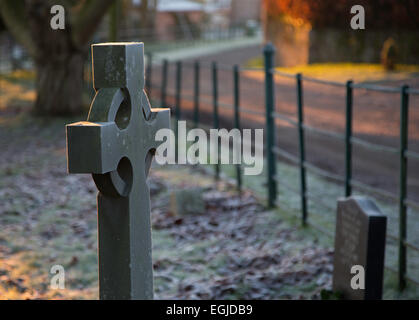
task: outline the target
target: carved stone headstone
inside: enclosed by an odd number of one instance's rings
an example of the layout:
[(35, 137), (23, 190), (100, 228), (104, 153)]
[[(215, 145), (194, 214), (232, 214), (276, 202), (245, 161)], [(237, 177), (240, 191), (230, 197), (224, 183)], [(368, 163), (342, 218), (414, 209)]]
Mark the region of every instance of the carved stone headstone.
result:
[[(354, 197), (338, 200), (336, 224), (333, 279), (333, 291), (341, 293), (344, 299), (359, 300), (368, 299), (382, 299), (382, 294), (384, 263), (386, 228), (387, 219), (380, 211), (373, 201), (363, 197), (352, 196)], [(363, 289), (353, 285), (354, 276), (364, 275), (364, 284)], [(351, 269), (355, 266), (360, 266), (364, 269), (364, 274), (357, 274), (357, 268)]]
[(206, 191), (202, 188), (193, 187), (195, 188), (185, 188), (178, 190), (173, 190), (170, 195), (170, 207), (173, 214), (181, 216), (184, 215), (193, 214), (197, 215), (205, 213), (205, 202), (203, 198), (203, 193)]
[(69, 173), (91, 173), (99, 192), (97, 198), (98, 207), (99, 285), (101, 299), (153, 299), (153, 284), (151, 246), (150, 201), (149, 189), (146, 182), (154, 152), (156, 148), (155, 133), (161, 128), (169, 128), (170, 109), (152, 109), (144, 90), (144, 43), (105, 43), (92, 45), (94, 87), (96, 94), (91, 105), (87, 121), (74, 123), (66, 126), (68, 169)]

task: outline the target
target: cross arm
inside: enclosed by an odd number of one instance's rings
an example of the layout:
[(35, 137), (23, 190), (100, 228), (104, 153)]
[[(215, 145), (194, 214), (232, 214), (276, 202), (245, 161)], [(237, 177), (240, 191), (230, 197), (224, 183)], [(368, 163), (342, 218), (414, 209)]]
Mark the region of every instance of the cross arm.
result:
[(157, 148), (157, 144), (160, 143), (155, 140), (155, 136), (158, 130), (165, 128), (170, 129), (170, 108), (151, 108), (151, 113), (150, 117), (146, 123), (150, 126), (149, 135), (147, 142), (146, 149), (150, 150), (151, 149)]
[(114, 122), (95, 123), (86, 121), (66, 125), (68, 170), (69, 173), (96, 173), (101, 174), (116, 170), (119, 161), (123, 152), (121, 144), (118, 141), (118, 128)]

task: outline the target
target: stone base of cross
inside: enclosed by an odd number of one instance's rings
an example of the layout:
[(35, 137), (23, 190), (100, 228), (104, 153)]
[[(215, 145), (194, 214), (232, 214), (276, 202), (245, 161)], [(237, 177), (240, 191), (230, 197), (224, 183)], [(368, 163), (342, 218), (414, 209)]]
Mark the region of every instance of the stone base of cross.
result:
[(146, 181), (156, 147), (155, 134), (160, 128), (170, 128), (170, 109), (152, 109), (144, 90), (144, 43), (104, 43), (92, 45), (94, 87), (96, 94), (91, 105), (87, 121), (66, 125), (68, 173), (91, 173), (99, 191), (97, 199), (98, 205), (99, 281), (100, 299), (153, 299), (153, 283), (151, 245), (150, 196)]

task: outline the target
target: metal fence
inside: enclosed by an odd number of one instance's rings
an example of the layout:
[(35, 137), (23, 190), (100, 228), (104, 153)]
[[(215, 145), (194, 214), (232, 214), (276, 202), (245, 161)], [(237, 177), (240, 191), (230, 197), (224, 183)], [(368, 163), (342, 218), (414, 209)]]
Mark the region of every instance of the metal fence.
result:
[[(265, 134), (266, 142), (265, 157), (267, 165), (267, 198), (269, 207), (277, 206), (278, 185), (286, 185), (288, 189), (298, 194), (300, 198), (301, 222), (303, 226), (311, 226), (325, 233), (325, 229), (321, 226), (311, 222), (307, 201), (312, 198), (322, 204), (321, 197), (308, 192), (307, 179), (307, 171), (323, 178), (329, 179), (344, 186), (345, 196), (351, 196), (354, 187), (366, 192), (382, 196), (397, 202), (399, 213), (398, 217), (399, 225), (398, 235), (388, 234), (388, 238), (398, 242), (398, 270), (385, 266), (389, 270), (398, 274), (398, 288), (401, 292), (405, 289), (407, 280), (415, 285), (419, 285), (419, 279), (414, 279), (407, 274), (407, 250), (418, 252), (419, 248), (414, 244), (407, 241), (407, 211), (408, 207), (419, 209), (419, 204), (407, 198), (407, 188), (408, 160), (419, 160), (419, 153), (408, 150), (408, 130), (409, 96), (419, 94), (419, 90), (410, 88), (406, 85), (399, 87), (391, 87), (368, 84), (354, 83), (350, 80), (345, 83), (318, 79), (305, 76), (301, 74), (293, 74), (281, 72), (274, 69), (274, 59), (275, 49), (269, 43), (264, 49), (264, 68), (242, 68), (237, 65), (231, 66), (224, 66), (214, 62), (210, 65), (202, 65), (199, 61), (191, 62), (175, 61), (175, 89), (173, 94), (175, 98), (174, 112), (176, 121), (181, 120), (181, 109), (182, 99), (193, 101), (193, 120), (196, 127), (200, 121), (200, 104), (204, 102), (212, 105), (212, 128), (219, 128), (219, 107), (233, 110), (234, 128), (241, 129), (240, 116), (246, 114), (265, 117)], [(387, 93), (395, 93), (400, 95), (400, 143), (398, 148), (373, 143), (353, 136), (353, 92), (357, 89), (361, 89)], [(317, 128), (307, 125), (304, 121), (303, 82), (312, 82), (322, 85), (340, 87), (345, 88), (346, 122), (344, 134)], [(353, 179), (352, 174), (352, 149), (354, 145), (373, 151), (383, 152), (398, 155), (399, 167), (399, 193), (395, 194), (383, 189), (377, 188)], [(327, 137), (344, 143), (345, 149), (345, 172), (342, 176), (316, 166), (306, 160), (305, 136), (306, 132)], [(265, 105), (265, 112), (245, 109), (240, 106), (240, 71), (258, 71), (264, 73), (265, 101), (260, 103)], [(297, 121), (285, 115), (275, 111), (275, 76), (286, 77), (295, 80), (296, 100), (298, 117)], [(168, 88), (168, 76), (169, 60), (161, 60), (161, 84), (152, 83), (154, 57), (148, 52), (148, 61), (146, 69), (146, 89), (150, 95), (155, 88), (160, 90), (160, 106), (167, 106)], [(284, 121), (298, 130), (299, 156), (291, 154), (277, 144), (276, 135), (276, 118)], [(280, 156), (297, 165), (299, 172), (299, 189), (287, 184), (277, 175), (277, 163)], [(220, 85), (218, 74), (219, 69), (231, 72), (234, 84), (232, 93), (233, 99), (233, 105), (219, 103), (218, 89)], [(211, 69), (212, 101), (204, 101), (200, 94), (200, 71), (203, 67)], [(194, 87), (192, 96), (182, 95), (182, 71), (184, 67), (193, 68)], [(236, 181), (238, 190), (242, 189), (242, 177), (240, 165), (236, 165)], [(215, 165), (215, 177), (219, 178), (220, 166)], [(323, 206), (329, 210), (336, 210), (328, 205)]]

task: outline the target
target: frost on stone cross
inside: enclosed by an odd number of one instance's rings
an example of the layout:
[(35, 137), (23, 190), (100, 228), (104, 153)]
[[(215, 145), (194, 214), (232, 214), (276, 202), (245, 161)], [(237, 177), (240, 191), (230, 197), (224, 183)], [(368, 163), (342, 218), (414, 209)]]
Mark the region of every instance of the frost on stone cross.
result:
[(66, 125), (68, 173), (91, 173), (99, 191), (98, 196), (99, 287), (101, 299), (151, 299), (153, 295), (153, 283), (151, 249), (150, 202), (149, 190), (146, 181), (156, 147), (155, 134), (160, 128), (169, 128), (170, 109), (152, 109), (144, 90), (144, 43), (103, 43), (92, 45), (94, 88), (96, 92), (86, 121)]

